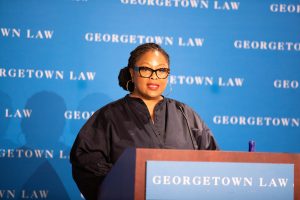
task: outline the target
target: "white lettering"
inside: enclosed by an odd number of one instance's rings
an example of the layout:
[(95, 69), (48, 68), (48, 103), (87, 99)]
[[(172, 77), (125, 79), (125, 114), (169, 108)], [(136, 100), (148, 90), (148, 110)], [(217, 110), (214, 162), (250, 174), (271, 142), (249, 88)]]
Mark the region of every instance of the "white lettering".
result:
[(171, 176), (163, 176), (163, 184), (166, 185), (170, 185), (171, 184), (170, 177)]
[(17, 109), (13, 111), (7, 108), (5, 110), (5, 117), (8, 118), (30, 118), (32, 113), (32, 110), (28, 109)]
[(281, 42), (269, 41), (271, 42), (263, 41), (258, 41), (240, 40), (235, 40), (234, 43), (234, 47), (238, 49), (242, 49), (251, 50), (249, 49), (256, 50), (263, 50), (282, 51), (300, 51), (300, 43), (288, 42)]
[(186, 176), (183, 176), (183, 185), (190, 185), (190, 177)]
[(50, 79), (58, 79), (62, 80), (64, 77), (64, 73), (63, 71), (45, 70), (24, 69), (8, 68), (9, 69), (4, 68), (0, 68), (0, 77), (9, 78), (28, 78), (30, 79), (34, 77), (34, 78), (39, 79), (43, 78)]
[(21, 198), (26, 199), (43, 199), (48, 197), (48, 192), (50, 191), (46, 190), (33, 190), (29, 191), (23, 190), (21, 192)]
[(65, 111), (64, 115), (65, 119), (70, 119), (68, 120), (72, 119), (79, 120), (83, 119), (86, 120), (90, 118), (94, 113), (94, 111), (79, 111), (75, 110), (73, 111), (67, 110), (69, 111)]
[(290, 89), (295, 89), (299, 88), (299, 82), (296, 80), (275, 80), (273, 85), (274, 85), (275, 88)]
[(300, 4), (295, 4), (297, 5), (293, 4), (271, 4), (270, 6), (270, 10), (271, 12), (286, 13), (300, 13)]
[(254, 126), (272, 126), (293, 127), (299, 127), (300, 123), (300, 119), (298, 118), (277, 117), (271, 118), (273, 117), (251, 116), (247, 117), (245, 116), (241, 116), (215, 115), (213, 118), (213, 123), (219, 125), (234, 125), (247, 126), (245, 125)]
[(62, 159), (69, 159), (69, 155), (65, 155), (64, 151), (62, 150), (60, 150), (59, 153), (59, 158)]
[(276, 178), (272, 178), (269, 180), (264, 180), (263, 178), (259, 178), (259, 186), (262, 187), (286, 187), (288, 182), (288, 179), (279, 178), (275, 179)]
[(179, 185), (181, 182), (181, 178), (178, 176), (174, 176), (172, 179), (172, 183), (175, 185)]
[(159, 176), (154, 176), (152, 180), (153, 184), (161, 184), (161, 177)]
[(14, 199), (15, 197), (16, 191), (14, 190), (0, 190), (0, 199), (5, 199), (3, 198), (8, 199)]
[[(121, 0), (121, 3), (124, 4), (136, 6), (149, 6), (166, 7), (170, 8), (171, 7), (187, 9), (187, 8), (196, 9), (208, 9), (210, 1), (206, 0)], [(227, 11), (234, 10), (238, 10), (239, 8), (239, 2), (225, 1), (214, 1), (214, 10), (229, 10)]]
[(229, 87), (239, 87), (243, 86), (243, 83), (244, 79), (240, 78), (228, 78), (225, 82), (222, 77), (219, 77), (218, 85), (224, 87), (224, 86)]
[(173, 37), (167, 36), (153, 36), (135, 35), (131, 35), (121, 34), (123, 35), (104, 33), (86, 33), (84, 37), (84, 38), (87, 42), (91, 42), (116, 43), (123, 43), (136, 44), (140, 44), (148, 42), (153, 42), (162, 45), (173, 45), (173, 41), (174, 41)]
[(20, 29), (12, 28), (14, 29), (5, 28), (1, 28), (1, 32), (3, 37), (10, 37), (14, 38), (15, 37), (20, 38), (21, 34), (21, 30)]
[(190, 38), (184, 39), (181, 37), (179, 37), (178, 40), (178, 45), (180, 46), (193, 47), (197, 46), (195, 47), (202, 47), (204, 42), (204, 39), (202, 38)]
[[(191, 85), (195, 85), (193, 84), (199, 85), (212, 86), (214, 83), (214, 79), (213, 77), (203, 76), (192, 76), (174, 75), (170, 75), (170, 83), (173, 84), (178, 84), (182, 85), (184, 84)], [(217, 79), (218, 83), (217, 81), (218, 86), (223, 87), (242, 87), (244, 83), (244, 78), (233, 77), (227, 78), (220, 77)]]
[(90, 81), (94, 80), (96, 73), (97, 72), (79, 72), (78, 74), (74, 73), (76, 72), (70, 71), (70, 80), (86, 80)]
[[(217, 186), (221, 184), (221, 185), (226, 186), (232, 185), (237, 187), (242, 186), (247, 187), (251, 187), (253, 182), (252, 177), (216, 177), (202, 176), (204, 177), (199, 176), (195, 176), (191, 177), (187, 176), (153, 176), (152, 179), (152, 183), (156, 185), (162, 184), (163, 185), (199, 185), (208, 186), (212, 185)], [(285, 185), (287, 184), (287, 180), (281, 180), (281, 185)]]
[(54, 150), (50, 150), (46, 149), (47, 150), (39, 149), (0, 149), (0, 159), (1, 157), (14, 158), (42, 158), (53, 159), (54, 157)]
[(282, 187), (286, 187), (288, 182), (288, 179), (278, 178), (279, 186)]
[(219, 10), (238, 10), (240, 5), (240, 3), (238, 2), (226, 2), (226, 1), (221, 4), (220, 3), (219, 1), (214, 1), (214, 9)]
[(29, 39), (52, 39), (54, 32), (53, 30), (37, 30), (37, 31), (33, 33), (33, 31), (29, 29), (27, 29), (27, 33), (26, 37)]

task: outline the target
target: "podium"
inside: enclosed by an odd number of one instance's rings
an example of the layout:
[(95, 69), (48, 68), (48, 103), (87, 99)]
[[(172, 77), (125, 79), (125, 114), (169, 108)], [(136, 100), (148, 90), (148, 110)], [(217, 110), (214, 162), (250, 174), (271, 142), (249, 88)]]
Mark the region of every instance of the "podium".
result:
[(159, 149), (143, 149), (127, 148), (106, 177), (102, 184), (99, 194), (98, 200), (119, 199), (123, 199), (142, 200), (146, 199), (146, 161), (173, 161), (188, 162), (235, 163), (260, 163), (283, 164), (294, 164), (294, 200), (300, 200), (300, 154), (274, 153), (243, 152), (206, 151), (202, 150), (197, 151), (191, 150), (181, 150)]

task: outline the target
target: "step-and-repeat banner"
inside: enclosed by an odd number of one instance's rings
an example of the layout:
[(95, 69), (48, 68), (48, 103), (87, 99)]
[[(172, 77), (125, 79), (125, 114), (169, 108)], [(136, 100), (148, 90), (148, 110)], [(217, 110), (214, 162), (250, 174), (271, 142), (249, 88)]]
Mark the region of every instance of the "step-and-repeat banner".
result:
[(70, 148), (81, 126), (96, 110), (109, 102), (123, 97), (126, 93), (119, 87), (117, 78), (119, 70), (126, 65), (130, 51), (142, 43), (153, 42), (160, 44), (171, 56), (171, 73), (165, 96), (179, 100), (194, 108), (212, 130), (222, 150), (233, 151), (248, 151), (248, 140), (256, 141), (256, 151), (273, 152), (300, 152), (300, 32), (300, 0), (259, 0), (255, 1), (243, 0), (113, 0), (107, 1), (87, 0), (0, 0), (0, 178), (0, 199), (83, 199), (72, 179), (69, 158)]

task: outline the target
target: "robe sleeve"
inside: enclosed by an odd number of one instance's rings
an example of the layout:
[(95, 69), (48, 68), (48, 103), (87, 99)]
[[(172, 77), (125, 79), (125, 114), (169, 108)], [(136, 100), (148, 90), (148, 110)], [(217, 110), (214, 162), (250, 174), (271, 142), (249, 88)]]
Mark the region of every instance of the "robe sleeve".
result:
[(76, 139), (72, 147), (70, 155), (70, 161), (72, 165), (72, 172), (73, 178), (77, 185), (80, 191), (87, 200), (96, 200), (99, 188), (105, 176), (110, 170), (112, 166), (109, 156), (110, 149), (109, 136), (109, 123), (105, 121), (103, 117), (100, 117), (98, 111), (90, 118), (82, 128), (78, 134)]
[(220, 150), (218, 145), (213, 134), (206, 124), (205, 123), (199, 116), (198, 114), (189, 107), (185, 105), (184, 107), (187, 114), (187, 115), (193, 136), (196, 141), (199, 150)]

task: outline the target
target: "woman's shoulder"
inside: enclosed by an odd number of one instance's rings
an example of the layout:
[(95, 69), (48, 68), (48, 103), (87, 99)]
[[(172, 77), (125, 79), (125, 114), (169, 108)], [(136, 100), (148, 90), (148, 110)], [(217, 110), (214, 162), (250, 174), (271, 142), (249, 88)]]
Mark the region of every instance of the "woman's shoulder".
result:
[(96, 110), (93, 114), (89, 119), (89, 123), (93, 123), (96, 121), (101, 121), (109, 119), (113, 112), (114, 113), (115, 113), (121, 110), (125, 103), (125, 97), (124, 97), (117, 100), (111, 102), (103, 106)]
[(100, 113), (102, 114), (106, 114), (111, 112), (115, 110), (117, 110), (124, 106), (126, 99), (125, 101), (125, 97), (121, 97), (123, 98), (118, 99), (107, 104), (98, 109), (95, 113), (100, 114)]
[(192, 108), (188, 105), (185, 103), (178, 100), (177, 100), (170, 98), (166, 98), (166, 100), (167, 104), (176, 106), (179, 110), (180, 109), (192, 111), (194, 112)]

